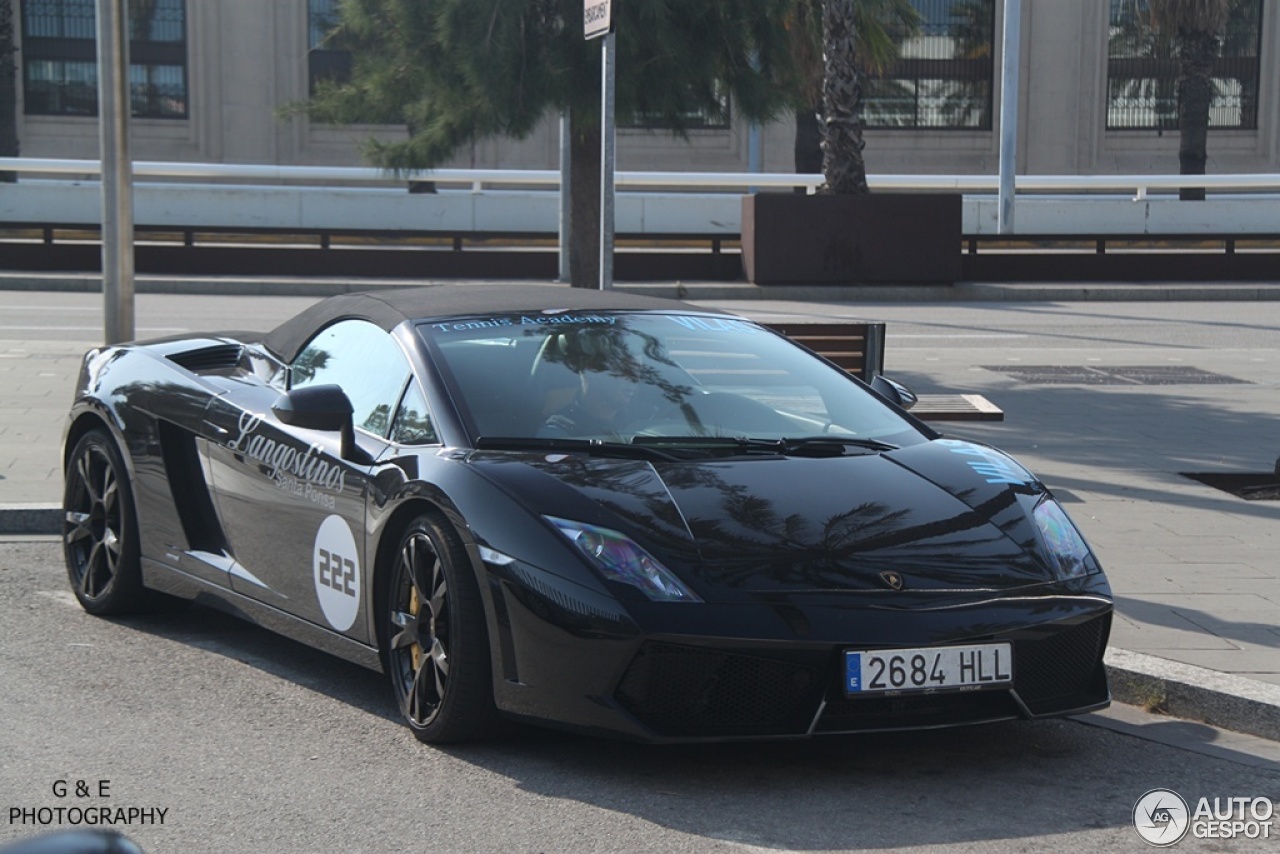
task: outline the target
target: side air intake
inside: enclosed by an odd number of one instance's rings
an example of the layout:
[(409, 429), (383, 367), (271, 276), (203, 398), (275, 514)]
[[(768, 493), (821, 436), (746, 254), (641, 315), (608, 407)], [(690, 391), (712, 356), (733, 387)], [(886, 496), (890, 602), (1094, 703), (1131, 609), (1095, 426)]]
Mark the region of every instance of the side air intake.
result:
[(243, 349), (241, 344), (225, 344), (205, 347), (168, 355), (169, 360), (194, 373), (200, 373), (231, 369), (239, 364)]
[(189, 548), (216, 553), (227, 550), (226, 538), (218, 519), (201, 464), (194, 434), (169, 422), (161, 421), (156, 425), (166, 474), (174, 504), (179, 516)]

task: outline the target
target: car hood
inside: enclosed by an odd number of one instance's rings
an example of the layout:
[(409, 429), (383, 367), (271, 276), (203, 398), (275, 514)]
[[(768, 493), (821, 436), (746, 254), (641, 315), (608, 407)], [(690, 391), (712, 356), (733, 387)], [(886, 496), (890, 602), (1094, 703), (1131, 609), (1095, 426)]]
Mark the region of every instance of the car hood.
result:
[(630, 536), (676, 573), (708, 602), (732, 600), (748, 594), (850, 591), (1010, 589), (1053, 580), (1028, 513), (1045, 488), (1011, 458), (985, 446), (949, 440), (938, 440), (886, 453), (857, 453), (832, 459), (767, 456), (670, 462), (613, 459), (565, 453), (477, 452), (469, 461), (534, 512), (610, 527)]

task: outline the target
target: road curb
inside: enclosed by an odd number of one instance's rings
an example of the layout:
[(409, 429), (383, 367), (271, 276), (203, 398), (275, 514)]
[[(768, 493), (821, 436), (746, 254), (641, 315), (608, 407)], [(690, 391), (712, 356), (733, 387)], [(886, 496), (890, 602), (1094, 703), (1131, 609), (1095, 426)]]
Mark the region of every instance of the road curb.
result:
[[(1114, 701), (1280, 742), (1280, 686), (1131, 651), (1110, 648), (1104, 657)], [(45, 504), (0, 504), (0, 535), (58, 535), (62, 525), (60, 506)]]
[(1234, 731), (1280, 742), (1280, 686), (1149, 655), (1111, 648), (1105, 657), (1113, 698), (1117, 701), (1182, 718), (1200, 721)]
[(33, 503), (10, 503), (0, 505), (0, 535), (56, 535), (61, 533), (61, 508), (56, 505)]

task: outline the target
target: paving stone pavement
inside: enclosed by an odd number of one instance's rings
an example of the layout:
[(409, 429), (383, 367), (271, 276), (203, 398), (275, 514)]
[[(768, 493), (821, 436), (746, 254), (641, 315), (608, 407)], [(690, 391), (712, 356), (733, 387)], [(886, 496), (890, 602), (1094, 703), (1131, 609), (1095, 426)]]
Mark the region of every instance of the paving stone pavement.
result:
[[(884, 319), (888, 324), (886, 372), (923, 393), (962, 392), (985, 394), (1007, 412), (1003, 423), (939, 424), (951, 435), (988, 442), (1015, 455), (1055, 490), (1104, 562), (1117, 599), (1109, 658), (1116, 697), (1280, 741), (1280, 501), (1247, 501), (1185, 478), (1179, 472), (1270, 470), (1280, 448), (1280, 328), (1241, 324), (1227, 346), (1209, 347), (1198, 341), (1144, 352), (1140, 326), (1122, 314), (1096, 318), (1097, 350), (1062, 351), (1054, 342), (1054, 329), (1001, 346), (998, 332), (969, 358), (929, 343), (928, 335), (895, 337), (895, 328), (915, 328), (927, 302), (912, 310), (912, 292), (896, 288), (893, 302), (740, 299), (742, 291), (686, 283), (678, 288), (685, 297), (767, 320), (800, 316)], [(8, 292), (0, 278), (0, 534), (56, 527), (61, 487), (59, 444), (81, 354), (101, 338), (101, 326), (82, 294)], [(167, 315), (142, 313), (138, 337), (164, 336), (182, 328), (269, 328), (316, 298), (263, 296), (207, 296), (181, 324)], [(1035, 384), (999, 367), (1058, 364), (1106, 368), (1141, 364), (1155, 352), (1167, 366), (1180, 364), (1234, 380), (1226, 383), (1161, 384)], [(1058, 284), (1052, 291), (957, 289), (954, 317), (977, 311), (1035, 311), (1065, 299), (1133, 301), (1140, 292), (1087, 286), (1071, 291)], [(1187, 299), (1273, 301), (1280, 297), (1280, 285), (1255, 285), (1180, 292)], [(38, 326), (20, 311), (33, 298), (50, 311), (65, 311), (64, 323)], [(1235, 313), (1245, 321), (1252, 313), (1247, 302)], [(676, 285), (650, 289), (674, 296)], [(1157, 300), (1171, 299), (1166, 290), (1154, 290)], [(1068, 315), (1055, 306), (1049, 320)]]

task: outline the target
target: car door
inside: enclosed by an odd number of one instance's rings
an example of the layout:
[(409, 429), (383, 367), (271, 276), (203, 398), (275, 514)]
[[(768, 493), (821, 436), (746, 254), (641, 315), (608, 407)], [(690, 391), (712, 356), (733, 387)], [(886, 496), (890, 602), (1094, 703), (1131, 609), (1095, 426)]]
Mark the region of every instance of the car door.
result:
[(376, 325), (360, 320), (343, 320), (320, 331), (289, 366), (290, 390), (332, 384), (341, 387), (352, 403), (355, 452), (344, 453), (340, 430), (309, 430), (284, 423), (272, 408), (281, 390), (247, 389), (214, 402), (208, 418), (226, 438), (210, 449), (211, 480), (226, 537), (236, 564), (231, 570), (233, 590), (306, 620), (363, 641), (372, 637), (362, 605), (370, 593), (366, 588), (370, 574), (364, 536), (367, 490), (375, 469), (370, 462), (386, 450), (386, 436), (410, 375), (409, 362), (391, 336)]

